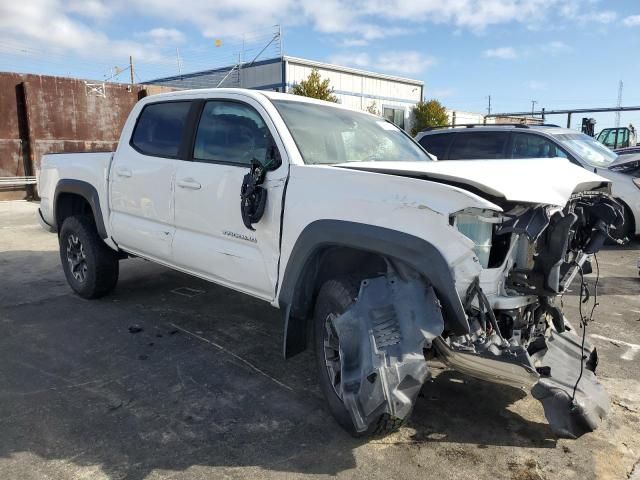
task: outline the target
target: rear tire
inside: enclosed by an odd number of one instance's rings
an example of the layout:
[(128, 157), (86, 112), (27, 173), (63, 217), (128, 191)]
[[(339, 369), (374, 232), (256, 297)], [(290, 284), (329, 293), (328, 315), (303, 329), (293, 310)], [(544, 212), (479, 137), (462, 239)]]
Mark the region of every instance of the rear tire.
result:
[(345, 312), (355, 301), (359, 292), (360, 282), (354, 279), (337, 279), (324, 282), (317, 296), (314, 313), (313, 340), (319, 383), (322, 392), (325, 397), (330, 412), (343, 429), (355, 437), (383, 436), (397, 430), (404, 424), (405, 420), (393, 417), (386, 413), (380, 414), (369, 426), (367, 430), (360, 432), (356, 430), (349, 414), (336, 390), (335, 383), (336, 378), (331, 378), (326, 362), (325, 343), (327, 339), (327, 323), (329, 318), (336, 317)]
[(59, 241), (61, 261), (67, 282), (76, 293), (87, 300), (101, 297), (112, 291), (117, 283), (119, 272), (118, 253), (108, 247), (99, 236), (93, 218), (87, 215), (72, 216), (65, 219), (60, 230)]

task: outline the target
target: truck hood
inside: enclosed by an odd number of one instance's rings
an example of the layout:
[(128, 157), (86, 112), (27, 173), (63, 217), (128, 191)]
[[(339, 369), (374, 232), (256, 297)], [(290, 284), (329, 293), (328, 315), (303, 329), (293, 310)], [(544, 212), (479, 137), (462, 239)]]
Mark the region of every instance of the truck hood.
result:
[(453, 184), (477, 193), (483, 193), (497, 199), (515, 202), (564, 206), (574, 192), (596, 189), (610, 183), (610, 181), (560, 158), (544, 159), (438, 161), (412, 162), (356, 162), (334, 165), (339, 167), (379, 173), (427, 179), (436, 182)]
[(624, 155), (621, 155), (614, 161), (608, 166), (608, 169), (616, 171), (623, 171), (632, 170), (640, 167), (640, 154), (628, 154)]

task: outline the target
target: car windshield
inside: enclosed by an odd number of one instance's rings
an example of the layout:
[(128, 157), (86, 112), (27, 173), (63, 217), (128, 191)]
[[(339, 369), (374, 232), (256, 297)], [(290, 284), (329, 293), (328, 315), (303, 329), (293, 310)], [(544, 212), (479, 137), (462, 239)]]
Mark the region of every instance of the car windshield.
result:
[(559, 140), (561, 144), (565, 146), (580, 158), (593, 167), (607, 168), (619, 156), (604, 145), (587, 135), (580, 133), (574, 134), (563, 134), (555, 135), (555, 138)]
[(369, 161), (432, 161), (431, 157), (405, 133), (393, 124), (383, 119), (367, 114), (335, 107), (303, 102), (282, 100), (273, 100), (274, 104), (280, 113), (291, 133), (306, 164), (334, 164)]

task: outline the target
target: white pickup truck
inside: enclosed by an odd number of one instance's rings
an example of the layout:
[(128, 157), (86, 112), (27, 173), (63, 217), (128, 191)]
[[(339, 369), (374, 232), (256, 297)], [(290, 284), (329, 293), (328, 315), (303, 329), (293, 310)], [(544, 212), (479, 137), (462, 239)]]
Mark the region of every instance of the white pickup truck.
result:
[(572, 280), (590, 271), (590, 259), (612, 230), (621, 225), (623, 210), (608, 194), (609, 181), (560, 159), (437, 162), (402, 130), (378, 117), (330, 103), (283, 94), (236, 89), (213, 89), (170, 93), (144, 98), (132, 110), (115, 153), (46, 154), (38, 178), (41, 224), (58, 234), (62, 265), (70, 287), (84, 298), (96, 298), (111, 292), (117, 284), (119, 261), (131, 256), (141, 257), (257, 297), (282, 310), (284, 321), (284, 354), (287, 358), (309, 347), (315, 351), (320, 385), (334, 418), (353, 435), (383, 434), (399, 427), (408, 417), (419, 392), (430, 373), (426, 358), (436, 355), (453, 368), (471, 376), (526, 389), (543, 404), (548, 421), (558, 436), (576, 437), (595, 428), (608, 410), (608, 398), (595, 376), (596, 351), (577, 336), (557, 302)]

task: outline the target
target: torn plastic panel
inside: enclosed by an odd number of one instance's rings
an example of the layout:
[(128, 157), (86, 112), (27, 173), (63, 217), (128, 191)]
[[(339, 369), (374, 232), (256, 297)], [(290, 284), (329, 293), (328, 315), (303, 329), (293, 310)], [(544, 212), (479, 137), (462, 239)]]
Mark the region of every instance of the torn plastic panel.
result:
[[(585, 343), (585, 355), (582, 359), (580, 339), (571, 331), (560, 333), (554, 331), (544, 341), (544, 347), (531, 356), (538, 370), (545, 373), (531, 391), (532, 395), (542, 403), (547, 420), (555, 433), (559, 436), (567, 438), (576, 438), (588, 432), (595, 430), (609, 412), (609, 398), (603, 387), (597, 380), (595, 374), (595, 367), (597, 363), (596, 349)], [(575, 399), (572, 399), (573, 387), (576, 383), (581, 361), (585, 362), (585, 369), (575, 391)]]
[(607, 194), (596, 192), (582, 192), (573, 196), (564, 210), (555, 212), (550, 218), (548, 225), (533, 244), (532, 265), (519, 265), (508, 273), (507, 288), (522, 294), (533, 294), (543, 296), (553, 296), (563, 293), (588, 258), (584, 256), (596, 253), (610, 235), (610, 229), (620, 228), (624, 221), (624, 211), (622, 206)]
[(439, 356), (447, 365), (463, 373), (479, 379), (523, 389), (530, 390), (533, 396), (542, 403), (547, 421), (556, 435), (565, 438), (576, 438), (597, 428), (600, 422), (607, 416), (609, 409), (609, 399), (603, 387), (597, 380), (594, 372), (597, 361), (597, 354), (591, 346), (585, 347), (585, 369), (576, 390), (575, 401), (572, 400), (573, 390), (580, 367), (581, 355), (579, 338), (572, 332), (568, 331), (561, 333), (553, 331), (548, 338), (540, 337), (525, 350), (521, 347), (504, 347), (497, 355), (494, 349), (477, 350), (469, 348), (462, 348), (450, 339), (435, 339), (434, 344)]
[(579, 218), (580, 223), (580, 227), (577, 232), (573, 247), (579, 246), (585, 253), (590, 254), (599, 251), (607, 238), (610, 238), (610, 230), (622, 227), (624, 223), (624, 207), (608, 195), (594, 192), (582, 192), (584, 193), (574, 195), (570, 204)]
[(432, 287), (419, 278), (402, 278), (394, 273), (362, 281), (357, 301), (345, 312), (332, 321), (338, 336), (341, 362), (341, 398), (351, 417), (357, 431), (363, 431), (384, 412), (401, 420), (408, 416), (423, 384), (430, 375), (423, 352), (444, 329), (444, 322), (439, 304)]
[(537, 206), (526, 210), (525, 212), (510, 219), (502, 223), (496, 230), (496, 234), (500, 235), (508, 233), (513, 233), (526, 234), (529, 239), (535, 241), (548, 226), (550, 219), (550, 207), (546, 206)]

